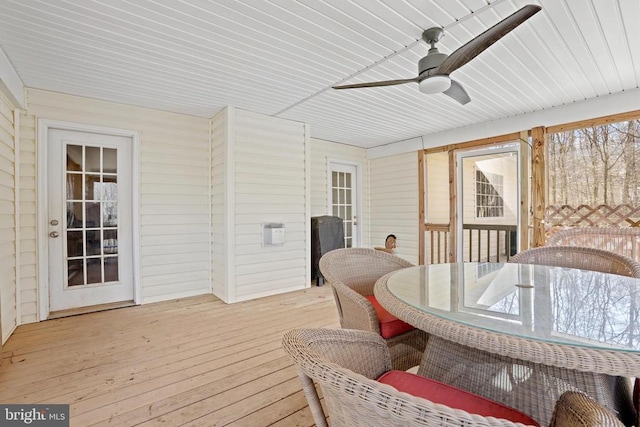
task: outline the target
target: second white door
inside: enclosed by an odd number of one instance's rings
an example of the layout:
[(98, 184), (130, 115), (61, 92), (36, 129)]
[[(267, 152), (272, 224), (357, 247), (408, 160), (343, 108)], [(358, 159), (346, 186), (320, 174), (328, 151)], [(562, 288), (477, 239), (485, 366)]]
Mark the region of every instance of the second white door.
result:
[(357, 170), (357, 165), (334, 162), (329, 162), (329, 208), (332, 215), (337, 216), (343, 219), (345, 242), (345, 247), (357, 247), (359, 244), (359, 235), (358, 231), (359, 225), (359, 216)]

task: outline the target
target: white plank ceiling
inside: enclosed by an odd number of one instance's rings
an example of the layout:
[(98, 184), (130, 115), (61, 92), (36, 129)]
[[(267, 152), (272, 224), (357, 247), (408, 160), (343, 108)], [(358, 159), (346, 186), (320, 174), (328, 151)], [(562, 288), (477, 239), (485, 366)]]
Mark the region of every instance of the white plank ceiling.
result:
[[(401, 140), (527, 113), (638, 88), (640, 77), (640, 0), (177, 0), (0, 0), (0, 48), (5, 52), (25, 86), (209, 118), (227, 105), (311, 124), (312, 136), (368, 148)], [(418, 60), (427, 53), (428, 46), (420, 40), (424, 28), (442, 26), (446, 34), (439, 44), (440, 51), (448, 54), (527, 3), (539, 4), (543, 10), (451, 75), (467, 89), (472, 101), (464, 107), (443, 94), (424, 95), (414, 83), (400, 86), (335, 91), (330, 86), (337, 84), (415, 77)]]

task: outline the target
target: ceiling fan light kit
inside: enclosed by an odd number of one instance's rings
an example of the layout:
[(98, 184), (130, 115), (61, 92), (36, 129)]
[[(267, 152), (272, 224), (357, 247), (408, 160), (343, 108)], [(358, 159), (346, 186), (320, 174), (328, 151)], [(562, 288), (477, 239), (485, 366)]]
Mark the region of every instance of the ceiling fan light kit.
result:
[(451, 87), (451, 80), (448, 76), (440, 75), (435, 75), (424, 79), (419, 82), (419, 88), (420, 92), (428, 94), (432, 94), (439, 93), (443, 92), (447, 90)]
[(436, 45), (443, 35), (443, 29), (438, 27), (429, 28), (423, 32), (422, 39), (431, 46), (426, 56), (421, 59), (418, 64), (418, 76), (413, 78), (333, 86), (334, 89), (346, 89), (387, 86), (409, 83), (418, 83), (420, 92), (428, 94), (443, 93), (464, 105), (470, 101), (470, 97), (460, 83), (450, 79), (449, 75), (479, 55), (489, 47), (542, 9), (537, 5), (526, 5), (520, 9), (474, 38), (448, 55), (439, 52)]

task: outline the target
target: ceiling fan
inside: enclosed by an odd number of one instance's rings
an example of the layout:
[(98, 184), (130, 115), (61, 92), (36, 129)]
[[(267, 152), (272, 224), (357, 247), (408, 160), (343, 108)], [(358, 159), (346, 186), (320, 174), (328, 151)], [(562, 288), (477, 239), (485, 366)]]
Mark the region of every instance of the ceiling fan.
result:
[(443, 34), (443, 29), (439, 27), (429, 28), (423, 32), (422, 39), (431, 45), (427, 55), (418, 62), (418, 76), (413, 78), (353, 84), (333, 86), (334, 89), (347, 89), (396, 85), (408, 83), (418, 83), (420, 92), (431, 94), (436, 93), (443, 93), (464, 105), (471, 100), (461, 84), (449, 77), (450, 74), (473, 59), (501, 38), (541, 10), (541, 6), (533, 5), (526, 5), (517, 11), (474, 38), (450, 54), (439, 53), (436, 44), (441, 38)]

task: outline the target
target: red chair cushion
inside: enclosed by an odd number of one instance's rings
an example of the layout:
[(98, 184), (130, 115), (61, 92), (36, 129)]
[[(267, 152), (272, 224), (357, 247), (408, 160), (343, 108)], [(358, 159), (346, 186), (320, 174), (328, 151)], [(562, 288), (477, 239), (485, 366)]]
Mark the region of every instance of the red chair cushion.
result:
[(468, 413), (499, 418), (534, 426), (540, 426), (537, 422), (527, 415), (514, 409), (483, 397), (434, 380), (403, 371), (392, 370), (382, 375), (377, 381), (390, 385), (402, 392), (453, 408), (463, 410)]
[(372, 295), (366, 297), (372, 304), (376, 312), (378, 319), (382, 337), (386, 339), (394, 337), (414, 329), (414, 327), (401, 320), (394, 316), (381, 306), (375, 297)]

